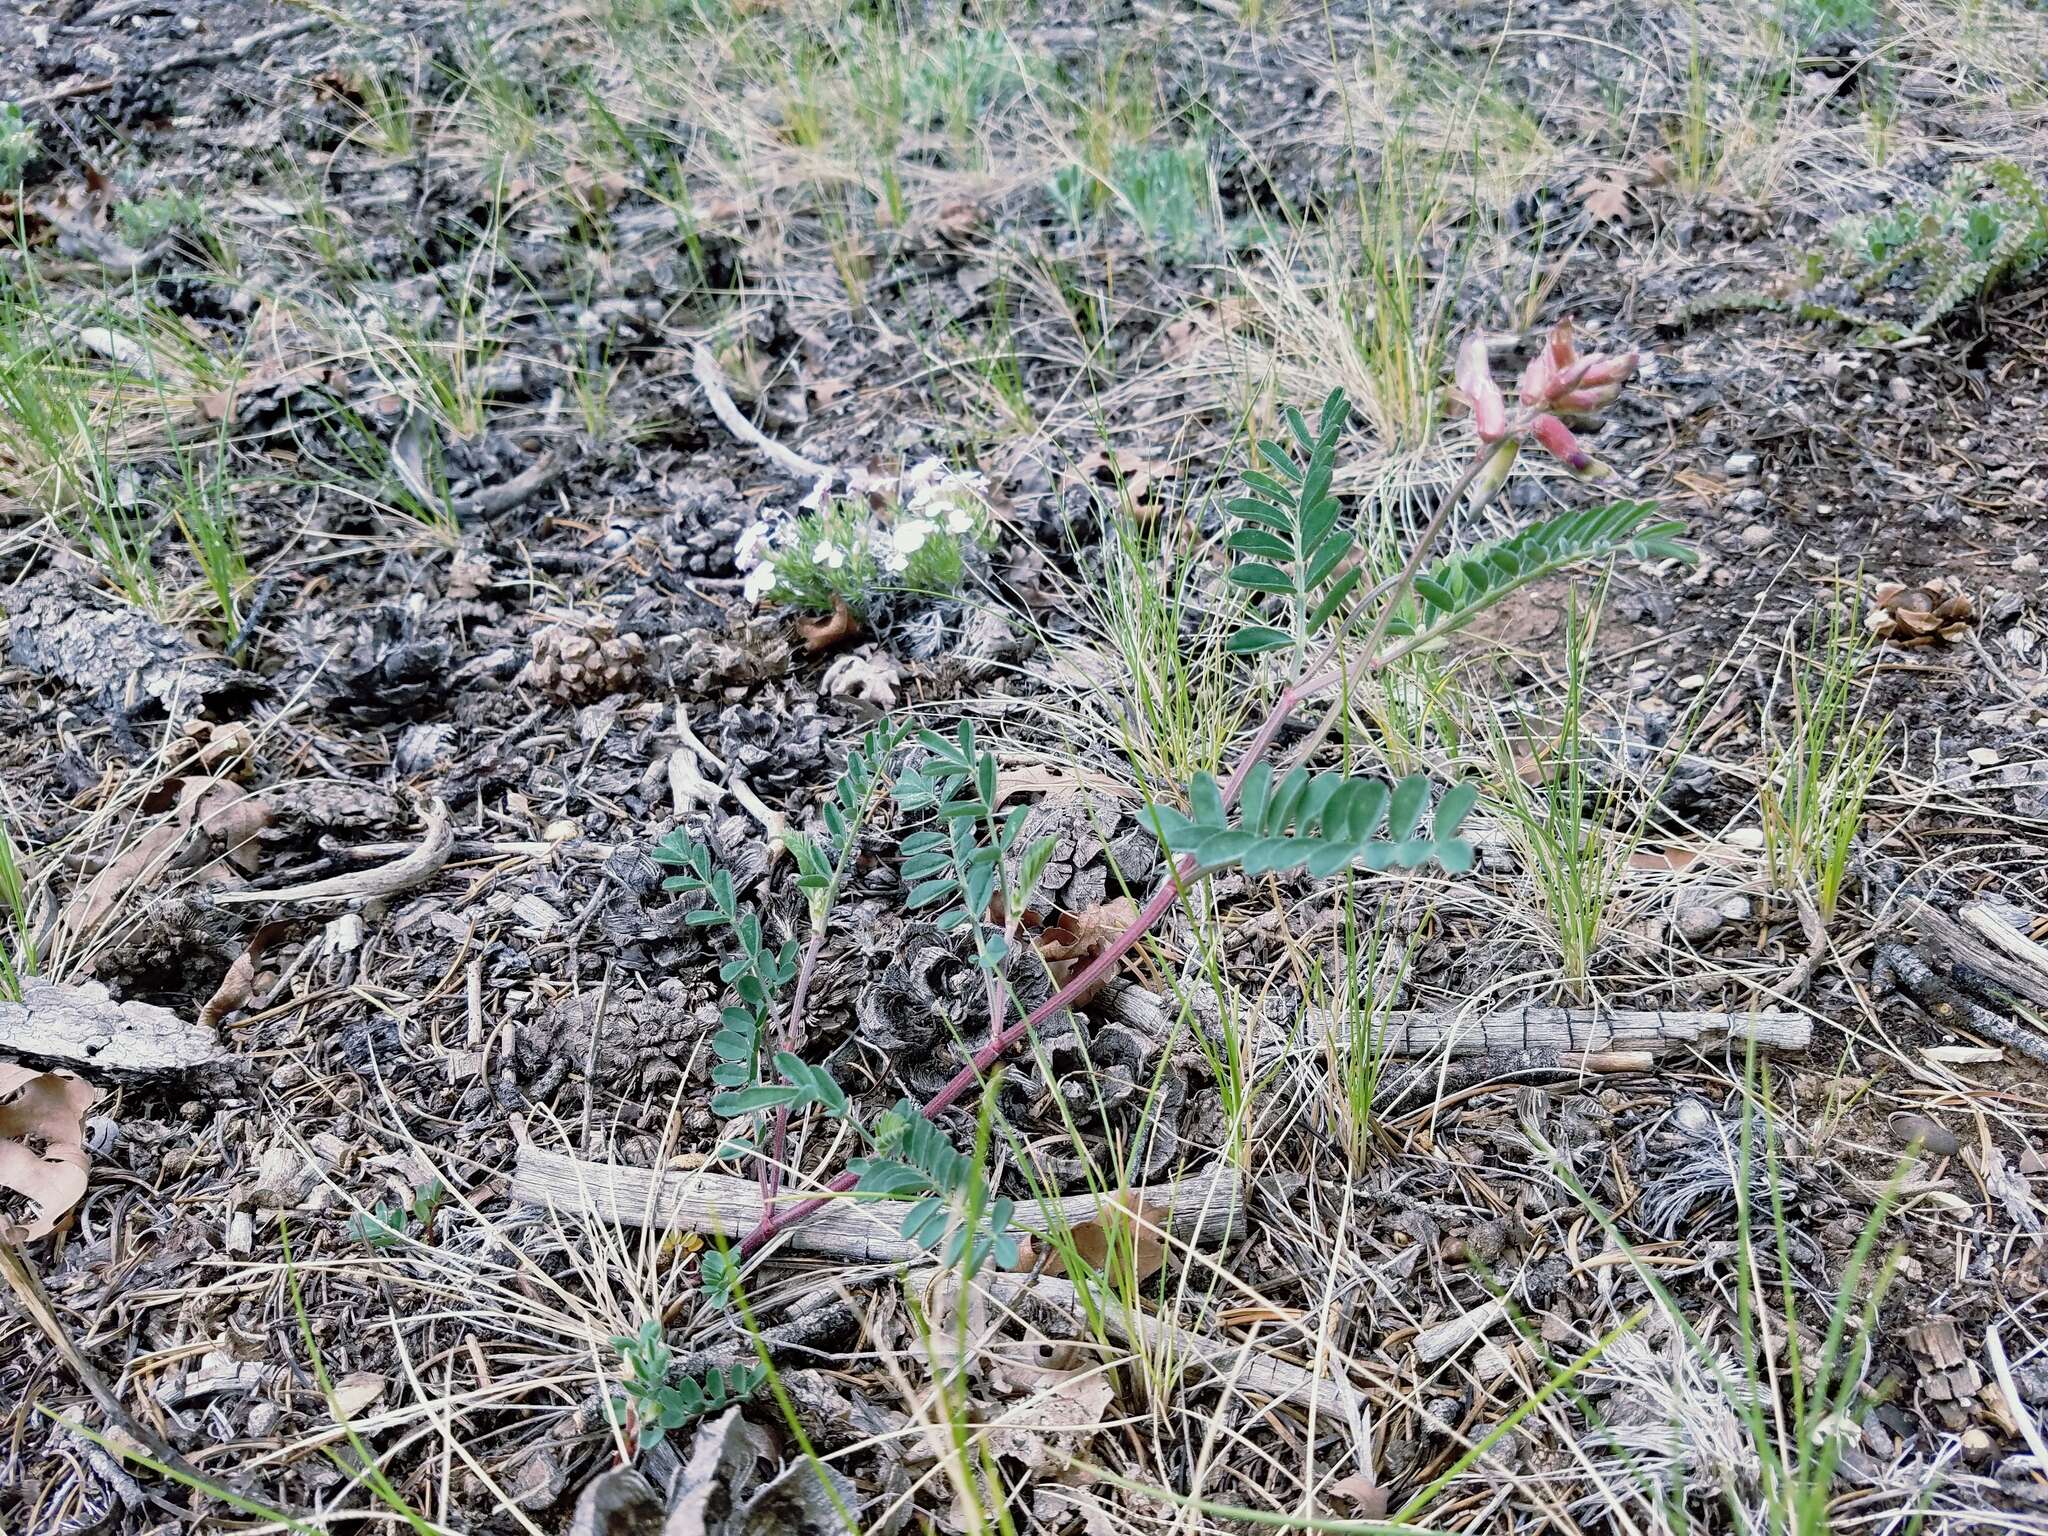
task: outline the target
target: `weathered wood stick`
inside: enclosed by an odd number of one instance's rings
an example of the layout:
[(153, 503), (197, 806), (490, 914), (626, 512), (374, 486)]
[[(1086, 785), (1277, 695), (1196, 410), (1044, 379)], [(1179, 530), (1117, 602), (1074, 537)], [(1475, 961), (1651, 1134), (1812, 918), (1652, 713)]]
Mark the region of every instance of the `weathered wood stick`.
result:
[(454, 842), (450, 812), (445, 803), (436, 797), (426, 806), (426, 824), (421, 843), (399, 860), (367, 870), (351, 872), (281, 889), (234, 890), (217, 894), (212, 900), (221, 905), (265, 903), (304, 905), (334, 904), (384, 898), (409, 890), (435, 876), (447, 861)]
[(2048, 1062), (2048, 1036), (2002, 1017), (1932, 966), (1913, 947), (1900, 943), (1879, 943), (1872, 971), (1873, 990), (1882, 991), (1886, 984), (1895, 985), (1936, 1022), (1948, 1028), (1965, 1030), (2042, 1062)]
[[(734, 1241), (757, 1226), (763, 1213), (758, 1180), (702, 1172), (658, 1171), (583, 1160), (522, 1144), (518, 1152), (509, 1192), (513, 1199), (566, 1214), (597, 1216), (628, 1225), (710, 1233), (722, 1231)], [(899, 1205), (848, 1198), (833, 1201), (809, 1220), (787, 1230), (791, 1249), (858, 1262), (891, 1263), (924, 1256), (928, 1250), (898, 1236)], [(1237, 1171), (1220, 1166), (1186, 1179), (1132, 1190), (1140, 1203), (1165, 1207), (1170, 1214), (1163, 1224), (1175, 1234), (1204, 1245), (1218, 1245), (1241, 1227), (1245, 1191)], [(1090, 1194), (1053, 1201), (1069, 1226), (1095, 1219), (1099, 1202)], [(1025, 1231), (1044, 1232), (1053, 1222), (1037, 1201), (1018, 1201), (1012, 1224)], [(812, 1197), (809, 1192), (784, 1192), (777, 1203), (799, 1203)]]
[[(1467, 1017), (1456, 1013), (1394, 1012), (1380, 1027), (1379, 1048), (1392, 1057), (1425, 1056), (1442, 1050), (1455, 1057), (1502, 1052), (1555, 1052), (1565, 1055), (1651, 1052), (1753, 1039), (1764, 1049), (1795, 1054), (1808, 1048), (1812, 1024), (1804, 1014), (1785, 1010), (1725, 1011), (1682, 1011), (1525, 1007)], [(1174, 1003), (1127, 982), (1104, 989), (1101, 1005), (1121, 1022), (1155, 1035), (1171, 1025)], [(1326, 1014), (1307, 1010), (1301, 1039), (1303, 1044), (1320, 1044), (1332, 1029)], [(1349, 1042), (1348, 1027), (1336, 1027), (1338, 1042)]]
[(1910, 904), (1901, 914), (1903, 923), (1926, 942), (1928, 957), (1951, 966), (1959, 962), (1981, 977), (2038, 1006), (2048, 1006), (2048, 961), (2036, 970), (2028, 952), (2041, 949), (1978, 903), (1960, 909), (1961, 922), (1924, 901)]
[[(1320, 1377), (1303, 1367), (1266, 1353), (1251, 1342), (1226, 1340), (1183, 1328), (1146, 1312), (1137, 1312), (1111, 1301), (1096, 1312), (1104, 1331), (1121, 1343), (1144, 1349), (1152, 1358), (1170, 1361), (1180, 1368), (1200, 1367), (1208, 1374), (1258, 1396), (1302, 1405), (1317, 1404), (1318, 1412), (1350, 1427), (1357, 1424), (1357, 1398), (1342, 1378)], [(984, 1269), (974, 1283), (995, 1307), (1012, 1308), (1029, 1298), (1036, 1323), (1047, 1309), (1064, 1319), (1053, 1326), (1068, 1338), (1084, 1340), (1091, 1336), (1091, 1326), (1073, 1285), (1062, 1278)], [(925, 1293), (955, 1277), (956, 1271), (932, 1269), (911, 1272), (910, 1283)]]
[(734, 403), (715, 358), (707, 347), (700, 343), (692, 346), (693, 375), (718, 419), (735, 438), (754, 447), (793, 477), (814, 481), (835, 476), (831, 467), (807, 459), (768, 437), (745, 418)]
[[(1811, 1039), (1811, 1022), (1804, 1014), (1788, 1011), (1683, 1011), (1526, 1007), (1466, 1018), (1454, 1015), (1399, 1011), (1388, 1015), (1378, 1034), (1380, 1049), (1396, 1057), (1424, 1056), (1440, 1051), (1455, 1056), (1487, 1054), (1498, 1051), (1545, 1051), (1596, 1055), (1617, 1052), (1661, 1052), (1668, 1049), (1753, 1040), (1764, 1049), (1792, 1053), (1804, 1052)], [(1348, 1040), (1348, 1028), (1337, 1026), (1337, 1039)], [(1311, 1015), (1310, 1029), (1327, 1022)]]

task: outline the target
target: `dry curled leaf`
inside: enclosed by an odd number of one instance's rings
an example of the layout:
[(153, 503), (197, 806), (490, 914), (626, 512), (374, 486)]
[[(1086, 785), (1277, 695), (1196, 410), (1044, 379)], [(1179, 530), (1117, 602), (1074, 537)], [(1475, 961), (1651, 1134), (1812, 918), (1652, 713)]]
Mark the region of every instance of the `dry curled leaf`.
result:
[(842, 601), (836, 600), (832, 615), (814, 619), (799, 620), (797, 628), (806, 649), (814, 653), (832, 649), (859, 634), (861, 629), (860, 619)]
[(1575, 188), (1575, 193), (1590, 219), (1596, 222), (1609, 221), (1627, 224), (1629, 216), (1629, 185), (1619, 174), (1610, 172), (1604, 175), (1588, 177)]
[(271, 823), (267, 806), (225, 777), (194, 775), (167, 780), (153, 789), (121, 836), (121, 845), (101, 871), (67, 903), (59, 919), (65, 933), (80, 941), (94, 937), (113, 913), (138, 892), (153, 889), (174, 875), (196, 870), (202, 882), (229, 878), (222, 861), (250, 875), (259, 865), (258, 834)]
[[(1094, 1218), (1071, 1227), (1069, 1236), (1078, 1257), (1099, 1273), (1115, 1265), (1121, 1279), (1123, 1264), (1131, 1265), (1130, 1279), (1140, 1284), (1163, 1268), (1167, 1252), (1165, 1234), (1173, 1212), (1163, 1204), (1137, 1202), (1127, 1194), (1115, 1194), (1102, 1201)], [(1056, 1275), (1065, 1274), (1063, 1253), (1055, 1249), (1049, 1253), (1045, 1272)]]
[[(1137, 908), (1133, 899), (1121, 896), (1074, 914), (1061, 913), (1038, 933), (1035, 946), (1045, 960), (1053, 983), (1061, 987), (1105, 950), (1112, 940), (1137, 921)], [(1070, 1006), (1082, 1006), (1110, 979), (1107, 973), (1091, 987), (1071, 1000)]]
[(98, 1090), (77, 1075), (62, 1070), (44, 1072), (8, 1063), (0, 1065), (0, 1240), (19, 1244), (46, 1236), (86, 1192), (89, 1157), (83, 1140), (85, 1117), (99, 1097)]
[(1146, 514), (1156, 514), (1156, 508), (1149, 505), (1148, 498), (1156, 483), (1179, 474), (1178, 466), (1170, 459), (1149, 457), (1141, 453), (1123, 449), (1112, 451), (1096, 449), (1083, 456), (1062, 477), (1063, 486), (1095, 484), (1120, 487), (1133, 507)]
[(1864, 624), (1875, 637), (1903, 647), (1924, 646), (1937, 640), (1952, 641), (1963, 638), (1973, 613), (1971, 598), (1945, 578), (1936, 577), (1916, 586), (1890, 581), (1879, 583), (1873, 590)]

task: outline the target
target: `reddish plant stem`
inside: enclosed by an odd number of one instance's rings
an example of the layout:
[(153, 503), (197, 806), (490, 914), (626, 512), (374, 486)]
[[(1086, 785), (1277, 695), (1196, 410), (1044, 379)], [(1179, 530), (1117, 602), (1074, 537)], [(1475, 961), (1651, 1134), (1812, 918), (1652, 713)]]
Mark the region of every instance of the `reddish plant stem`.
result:
[[(964, 1068), (923, 1106), (923, 1112), (931, 1117), (954, 1105), (1025, 1034), (1065, 1007), (1106, 975), (1172, 906), (1195, 867), (1192, 857), (1181, 861), (1124, 931), (1063, 987), (1039, 1007), (991, 1037)], [(1314, 684), (1285, 688), (1220, 791), (1226, 807), (1234, 803), (1252, 767), (1264, 757), (1303, 699), (1316, 689)], [(765, 1209), (763, 1220), (740, 1244), (736, 1256), (743, 1261), (782, 1232), (822, 1207), (832, 1196), (852, 1190), (859, 1177), (849, 1171), (833, 1181), (825, 1195), (809, 1198), (783, 1211)]]
[[(1309, 697), (1371, 671), (1406, 647), (1379, 658), (1374, 655), (1397, 608), (1447, 520), (1498, 446), (1485, 444), (1446, 491), (1399, 573), (1368, 596), (1381, 596), (1382, 607), (1359, 660), (1347, 666), (1340, 660), (1341, 634), (1307, 671), (1306, 679), (1285, 687), (1220, 791), (1225, 808), (1234, 804), (1251, 769), (1263, 759), (1300, 704)], [(928, 1118), (954, 1105), (1019, 1040), (1105, 976), (1173, 905), (1196, 866), (1191, 857), (1181, 861), (1128, 926), (1096, 958), (1037, 1009), (995, 1033), (966, 1066), (922, 1107)], [(838, 1176), (823, 1195), (808, 1198), (780, 1212), (771, 1205), (779, 1183), (764, 1172), (764, 1216), (739, 1246), (736, 1256), (743, 1261), (836, 1196), (854, 1189), (859, 1177), (851, 1171)], [(1294, 759), (1304, 762), (1326, 739), (1344, 703), (1341, 695)], [(814, 958), (815, 940), (798, 981), (790, 1018), (799, 1018)], [(778, 1113), (772, 1170), (779, 1175), (788, 1110)], [(1528, 412), (1514, 422), (1512, 436), (1527, 430)]]
[[(821, 958), (827, 934), (822, 925), (805, 948), (782, 1029), (772, 1044), (776, 1050), (794, 1050), (798, 1048), (797, 1034), (817, 966)], [(779, 1192), (791, 1107), (785, 1104), (777, 1108), (769, 1155), (761, 1161), (760, 1185), (765, 1211)]]

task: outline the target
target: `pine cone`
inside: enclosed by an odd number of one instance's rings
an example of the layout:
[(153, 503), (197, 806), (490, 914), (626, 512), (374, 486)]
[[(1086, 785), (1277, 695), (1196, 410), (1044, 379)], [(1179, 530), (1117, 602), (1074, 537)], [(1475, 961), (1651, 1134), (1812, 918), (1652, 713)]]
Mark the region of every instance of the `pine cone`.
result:
[(584, 704), (631, 687), (641, 677), (646, 645), (637, 634), (619, 633), (611, 620), (601, 617), (556, 622), (537, 631), (532, 639), (533, 657), (518, 679), (568, 704)]

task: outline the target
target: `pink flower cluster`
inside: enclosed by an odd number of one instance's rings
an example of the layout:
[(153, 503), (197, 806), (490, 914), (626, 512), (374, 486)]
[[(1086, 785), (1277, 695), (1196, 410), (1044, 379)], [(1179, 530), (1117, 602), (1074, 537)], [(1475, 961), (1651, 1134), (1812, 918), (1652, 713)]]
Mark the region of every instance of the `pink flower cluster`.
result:
[(1471, 409), (1481, 443), (1493, 449), (1479, 478), (1482, 492), (1497, 488), (1508, 472), (1524, 436), (1531, 436), (1575, 474), (1589, 479), (1609, 472), (1582, 447), (1564, 419), (1589, 420), (1616, 398), (1639, 364), (1636, 352), (1580, 355), (1575, 346), (1571, 319), (1560, 320), (1521, 376), (1518, 388), (1521, 409), (1511, 414), (1503, 393), (1491, 376), (1485, 337), (1475, 334), (1464, 343), (1457, 358), (1455, 396)]

